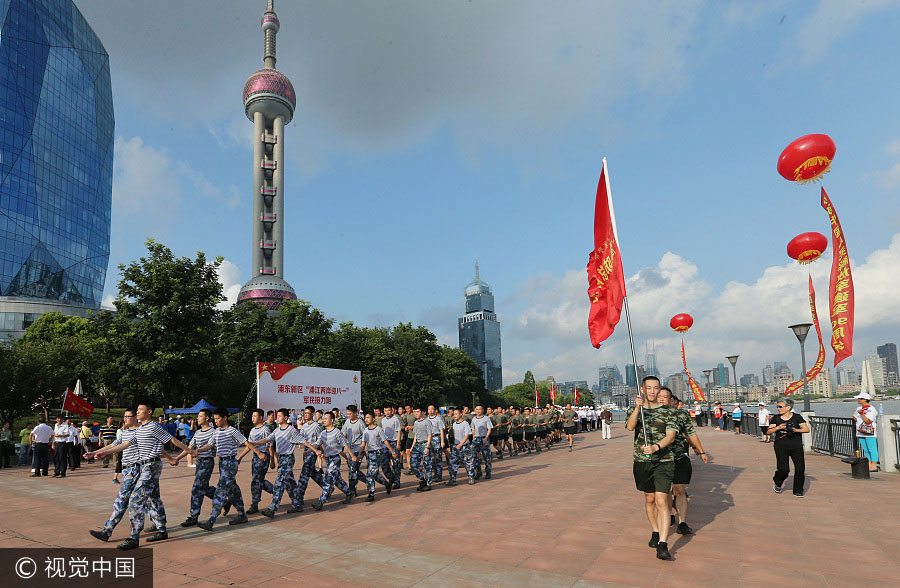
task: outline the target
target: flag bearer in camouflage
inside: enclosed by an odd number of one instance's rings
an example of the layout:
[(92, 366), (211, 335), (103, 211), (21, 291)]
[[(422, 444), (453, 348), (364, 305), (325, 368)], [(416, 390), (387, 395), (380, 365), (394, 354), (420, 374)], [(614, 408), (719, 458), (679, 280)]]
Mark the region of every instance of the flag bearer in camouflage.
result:
[(490, 419), (484, 413), (484, 407), (478, 404), (475, 408), (475, 417), (471, 420), (471, 425), (473, 432), (473, 454), (475, 474), (475, 479), (481, 478), (482, 460), (484, 461), (485, 480), (491, 479), (492, 473), (491, 457), (492, 455), (489, 439), (490, 431), (493, 426)]
[[(269, 444), (275, 460), (277, 469), (276, 478), (272, 492), (273, 496), (271, 505), (259, 511), (264, 516), (273, 518), (279, 507), (282, 497), (286, 493), (293, 499), (296, 483), (293, 472), (295, 461), (294, 451), (297, 445), (302, 445), (305, 438), (301, 432), (293, 426), (290, 417), (290, 411), (286, 408), (280, 408), (276, 413), (276, 429), (265, 438), (249, 442), (254, 445)], [(293, 503), (287, 510), (289, 513), (302, 512), (302, 503)]]
[(252, 474), (251, 481), (251, 507), (246, 510), (246, 514), (253, 514), (259, 512), (258, 505), (261, 499), (261, 494), (264, 489), (269, 494), (273, 494), (273, 484), (264, 478), (274, 459), (274, 450), (268, 442), (268, 437), (271, 432), (266, 425), (266, 415), (262, 409), (257, 408), (252, 411), (251, 420), (254, 426), (248, 436), (249, 443), (237, 458), (238, 464), (251, 450), (250, 443), (259, 449), (264, 458), (260, 459), (255, 452), (252, 459), (251, 470)]
[(692, 474), (692, 466), (689, 454), (692, 445), (696, 454), (700, 456), (704, 463), (708, 463), (708, 457), (703, 449), (689, 414), (684, 409), (678, 409), (679, 399), (673, 395), (667, 387), (661, 387), (658, 398), (659, 402), (665, 406), (669, 406), (678, 425), (679, 430), (675, 441), (671, 447), (674, 458), (675, 468), (673, 478), (672, 491), (679, 520), (676, 532), (683, 535), (693, 534), (693, 531), (686, 522), (688, 509), (686, 487), (690, 482)]
[(357, 461), (357, 455), (349, 451), (349, 446), (346, 438), (342, 432), (334, 426), (334, 415), (330, 412), (325, 412), (323, 420), (325, 427), (319, 437), (319, 442), (314, 449), (319, 456), (325, 458), (325, 475), (320, 498), (311, 503), (314, 509), (321, 511), (323, 507), (329, 500), (336, 485), (346, 495), (342, 502), (346, 504), (352, 503), (353, 495), (350, 488), (341, 476), (340, 471), (341, 456), (347, 454), (352, 463)]
[(302, 465), (292, 497), (293, 504), (302, 506), (306, 490), (311, 477), (320, 487), (324, 484), (324, 478), (316, 469), (317, 454), (315, 448), (318, 444), (322, 428), (315, 419), (316, 412), (314, 406), (308, 406), (303, 410), (304, 422), (300, 430), (305, 448), (302, 461)]
[[(123, 417), (125, 425), (121, 439), (114, 441), (95, 452), (89, 452), (84, 455), (88, 460), (92, 457), (97, 458), (116, 454), (115, 446), (128, 442), (129, 444), (120, 457), (122, 461), (122, 469), (123, 479), (114, 503), (113, 511), (101, 530), (89, 530), (92, 536), (102, 541), (107, 541), (127, 510), (130, 497), (140, 474), (139, 453), (137, 446), (134, 442), (134, 436), (138, 426), (134, 409), (125, 409)], [(155, 502), (151, 501), (150, 506), (151, 513), (155, 513)], [(151, 518), (159, 518), (157, 514), (152, 514)]]
[[(204, 498), (214, 498), (215, 488), (210, 486), (209, 481), (214, 468), (214, 459), (212, 449), (198, 454), (194, 460), (195, 472), (195, 479), (191, 488), (190, 510), (187, 519), (181, 523), (182, 528), (197, 525), (200, 512)], [(189, 443), (189, 447), (195, 449), (207, 444), (215, 432), (215, 428), (210, 425), (212, 417), (212, 411), (208, 409), (201, 409), (198, 414), (197, 421), (199, 427)], [(175, 459), (179, 461), (185, 456), (193, 454), (183, 450)]]
[(199, 454), (210, 449), (214, 449), (219, 460), (219, 478), (213, 501), (212, 511), (208, 520), (198, 523), (198, 527), (207, 531), (211, 531), (215, 522), (226, 503), (234, 505), (237, 511), (237, 517), (228, 522), (230, 526), (248, 522), (244, 508), (241, 490), (236, 481), (236, 477), (238, 469), (237, 450), (239, 446), (244, 445), (249, 448), (258, 457), (262, 459), (263, 455), (256, 447), (248, 443), (246, 437), (237, 429), (229, 425), (227, 408), (217, 408), (214, 412), (214, 419), (217, 429), (208, 443), (195, 451)]
[[(674, 458), (670, 447), (674, 442), (679, 426), (670, 409), (658, 402), (660, 380), (654, 376), (646, 376), (641, 383), (641, 393), (636, 398), (634, 407), (629, 408), (626, 423), (626, 429), (634, 431), (633, 472), (636, 488), (645, 494), (645, 510), (652, 529), (649, 546), (657, 549), (657, 559), (672, 560), (667, 543), (670, 526), (670, 501), (669, 494), (675, 469)], [(639, 421), (643, 411), (644, 425)]]
[(353, 496), (357, 496), (357, 488), (359, 476), (359, 471), (363, 454), (361, 447), (363, 440), (363, 436), (366, 426), (363, 420), (359, 418), (358, 409), (357, 405), (348, 405), (346, 409), (348, 417), (340, 429), (347, 440), (348, 444), (348, 451), (356, 455), (357, 459), (356, 462), (347, 458), (348, 472), (348, 484), (351, 490)]
[[(365, 416), (366, 427), (363, 434), (363, 439), (360, 451), (366, 455), (367, 459), (366, 483), (368, 495), (365, 502), (373, 502), (376, 482), (383, 484), (387, 495), (391, 493), (393, 486), (390, 478), (383, 475), (379, 470), (388, 459), (388, 454), (395, 459), (399, 457), (391, 444), (385, 437), (383, 429), (375, 423), (376, 418), (373, 412), (367, 412)], [(383, 468), (384, 472), (390, 475), (391, 469)]]
[(446, 486), (455, 486), (457, 474), (461, 458), (469, 478), (469, 485), (475, 484), (474, 473), (474, 467), (471, 438), (472, 430), (468, 422), (463, 417), (462, 412), (458, 407), (452, 410), (454, 421), (452, 426), (453, 432), (454, 443), (451, 448), (450, 459), (450, 464), (448, 469), (449, 479)]
[(435, 405), (429, 404), (427, 410), (428, 415), (427, 420), (431, 421), (433, 434), (431, 439), (430, 450), (432, 461), (432, 481), (442, 481), (443, 471), (443, 452), (446, 445), (446, 432), (443, 417), (439, 414)]
[(412, 447), (410, 455), (410, 466), (419, 480), (417, 491), (430, 491), (432, 483), (432, 457), (431, 453), (432, 439), (434, 433), (431, 421), (425, 418), (421, 409), (416, 407), (413, 412), (415, 418), (410, 436)]

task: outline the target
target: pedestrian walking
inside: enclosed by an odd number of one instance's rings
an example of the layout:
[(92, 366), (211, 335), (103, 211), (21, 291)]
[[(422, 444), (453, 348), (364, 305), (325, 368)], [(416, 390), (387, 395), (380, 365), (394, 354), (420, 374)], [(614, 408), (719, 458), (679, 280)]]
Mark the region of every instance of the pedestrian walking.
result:
[(564, 430), (569, 447), (569, 452), (573, 451), (574, 441), (574, 435), (576, 431), (578, 417), (578, 413), (572, 409), (572, 404), (566, 404), (565, 410), (562, 413), (562, 421)]
[[(175, 458), (178, 462), (183, 456), (192, 456), (194, 464), (194, 480), (191, 490), (189, 515), (181, 524), (182, 527), (190, 527), (198, 524), (199, 516), (204, 498), (214, 499), (215, 488), (210, 486), (209, 481), (214, 469), (214, 451), (210, 449), (202, 452), (198, 452), (194, 458), (191, 451), (184, 451)], [(209, 444), (215, 432), (215, 428), (210, 424), (213, 415), (211, 410), (204, 408), (199, 411), (197, 418), (200, 427), (194, 434), (189, 442), (188, 447), (194, 450)]]
[(273, 483), (265, 479), (268, 471), (274, 467), (274, 450), (268, 442), (268, 437), (271, 433), (266, 425), (266, 417), (264, 409), (256, 408), (251, 412), (251, 421), (253, 425), (247, 439), (251, 443), (247, 443), (241, 453), (237, 458), (238, 465), (246, 455), (253, 451), (251, 445), (260, 451), (254, 453), (251, 464), (251, 506), (246, 510), (246, 514), (254, 514), (259, 511), (258, 505), (263, 491), (272, 494), (274, 489)]
[(400, 477), (402, 469), (403, 455), (403, 445), (402, 441), (403, 437), (402, 424), (398, 416), (394, 414), (392, 406), (385, 406), (383, 410), (383, 416), (381, 421), (381, 425), (386, 439), (393, 450), (397, 457), (392, 457), (388, 462), (391, 472), (389, 478), (392, 482), (394, 489), (400, 488)]
[(731, 414), (735, 434), (740, 434), (740, 428), (742, 417), (743, 412), (739, 402), (735, 402), (734, 407)]
[(419, 481), (417, 491), (431, 491), (433, 469), (432, 468), (431, 440), (434, 433), (431, 422), (425, 418), (422, 409), (417, 408), (412, 412), (415, 418), (411, 435), (412, 445), (410, 456), (410, 462), (411, 468)]
[(805, 468), (805, 459), (803, 449), (802, 434), (811, 432), (803, 416), (792, 412), (794, 401), (789, 398), (779, 399), (776, 405), (779, 414), (771, 417), (768, 433), (775, 436), (773, 445), (776, 457), (776, 471), (773, 477), (774, 491), (780, 494), (782, 490), (782, 485), (790, 473), (790, 461), (794, 466), (793, 493), (795, 497), (804, 498)]
[(44, 416), (38, 417), (38, 425), (31, 431), (30, 440), (33, 445), (34, 455), (33, 453), (34, 472), (31, 477), (48, 476), (48, 472), (50, 459), (50, 446), (54, 439), (55, 435), (55, 430), (46, 424)]
[[(492, 454), (489, 442), (489, 435), (493, 425), (490, 420), (484, 413), (484, 407), (481, 405), (476, 405), (475, 410), (475, 416), (471, 422), (473, 441), (473, 455), (475, 475), (476, 480), (481, 478), (482, 474), (482, 461), (484, 464), (484, 479), (489, 480), (492, 476), (492, 465), (491, 461)], [(537, 424), (536, 418), (533, 424)]]
[[(297, 446), (305, 444), (305, 435), (295, 427), (290, 419), (290, 414), (287, 408), (280, 408), (276, 413), (276, 427), (265, 439), (251, 440), (251, 444), (257, 445), (268, 443), (274, 452), (276, 463), (276, 479), (273, 485), (271, 506), (258, 511), (263, 515), (269, 518), (273, 518), (278, 510), (283, 495), (287, 495), (293, 502), (286, 512), (293, 513), (303, 511), (302, 500), (298, 502), (294, 500), (297, 483), (294, 477), (293, 470), (295, 459), (294, 453)], [(267, 431), (269, 426), (264, 426)]]
[(599, 415), (602, 431), (602, 439), (611, 439), (612, 412), (604, 406)]
[(32, 462), (33, 451), (31, 439), (32, 423), (28, 422), (19, 432), (20, 444), (20, 452), (18, 458), (18, 465), (20, 466), (27, 465)]
[(324, 429), (319, 436), (318, 444), (312, 447), (319, 456), (325, 458), (325, 469), (324, 482), (322, 486), (322, 492), (318, 500), (312, 501), (311, 506), (315, 509), (321, 511), (330, 498), (335, 487), (339, 488), (346, 495), (342, 502), (346, 504), (352, 503), (353, 495), (350, 488), (341, 476), (340, 471), (341, 456), (347, 453), (348, 459), (355, 462), (357, 459), (356, 455), (349, 451), (349, 446), (345, 436), (334, 424), (334, 413), (326, 412), (323, 416)]
[(675, 465), (672, 482), (672, 493), (678, 520), (674, 520), (674, 515), (670, 516), (670, 524), (677, 524), (676, 533), (684, 535), (693, 534), (693, 530), (687, 523), (688, 508), (689, 506), (686, 489), (692, 479), (692, 466), (689, 451), (692, 446), (696, 454), (700, 456), (703, 463), (708, 463), (708, 455), (704, 452), (692, 420), (687, 412), (681, 408), (681, 401), (666, 387), (661, 387), (657, 398), (661, 405), (668, 406), (674, 417), (678, 428), (675, 439), (671, 447)]
[(768, 433), (768, 428), (771, 414), (767, 409), (765, 403), (761, 401), (758, 404), (759, 408), (757, 416), (762, 437), (761, 442), (766, 443), (770, 442), (771, 437)]
[(716, 431), (725, 431), (725, 424), (724, 417), (725, 411), (720, 402), (716, 402), (716, 405), (714, 410), (713, 415), (717, 422)]
[(57, 416), (53, 436), (54, 478), (61, 478), (66, 476), (69, 460), (70, 451), (68, 441), (70, 434), (68, 425), (64, 420), (62, 416)]
[(348, 454), (353, 453), (358, 459), (352, 460), (347, 457), (348, 475), (348, 485), (353, 496), (357, 496), (357, 489), (359, 478), (359, 473), (363, 456), (362, 447), (364, 432), (366, 428), (365, 422), (359, 418), (359, 413), (357, 405), (347, 405), (346, 410), (348, 415), (343, 424), (341, 431), (347, 440), (348, 446)]
[(433, 434), (431, 438), (432, 476), (432, 483), (442, 481), (443, 473), (443, 453), (446, 446), (446, 433), (444, 419), (438, 412), (434, 403), (427, 406), (427, 419), (431, 422)]

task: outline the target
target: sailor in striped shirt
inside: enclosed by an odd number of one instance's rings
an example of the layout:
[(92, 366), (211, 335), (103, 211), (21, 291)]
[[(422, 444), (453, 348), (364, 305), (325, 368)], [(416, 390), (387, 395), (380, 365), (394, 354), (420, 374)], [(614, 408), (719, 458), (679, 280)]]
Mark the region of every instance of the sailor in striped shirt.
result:
[(324, 412), (323, 417), (325, 429), (321, 434), (316, 446), (309, 444), (320, 457), (324, 456), (326, 463), (326, 470), (320, 498), (312, 503), (313, 508), (320, 511), (328, 501), (336, 485), (346, 495), (342, 502), (349, 505), (353, 498), (350, 488), (340, 475), (340, 460), (342, 454), (349, 454), (349, 459), (353, 462), (357, 462), (357, 456), (349, 450), (349, 446), (346, 438), (342, 432), (334, 427), (334, 415), (330, 412)]
[(303, 410), (304, 422), (300, 430), (305, 448), (302, 460), (302, 466), (292, 498), (293, 505), (302, 505), (306, 489), (311, 478), (321, 487), (324, 483), (324, 478), (316, 469), (316, 462), (317, 454), (314, 447), (319, 444), (319, 437), (322, 431), (321, 427), (314, 419), (316, 407), (308, 406)]
[(228, 411), (224, 408), (217, 408), (214, 412), (214, 418), (217, 428), (210, 442), (195, 451), (199, 453), (213, 447), (219, 459), (219, 479), (213, 499), (213, 505), (210, 517), (207, 521), (198, 523), (198, 527), (211, 532), (216, 520), (227, 502), (233, 505), (237, 511), (237, 517), (229, 522), (229, 526), (248, 522), (245, 512), (241, 491), (235, 480), (238, 469), (238, 463), (236, 457), (238, 447), (246, 444), (258, 457), (262, 458), (262, 453), (251, 444), (247, 444), (247, 440), (241, 432), (228, 424)]
[[(191, 488), (190, 510), (187, 519), (181, 523), (182, 527), (196, 526), (204, 498), (214, 498), (215, 488), (209, 486), (209, 481), (214, 468), (214, 461), (212, 449), (197, 454), (194, 465), (195, 469), (195, 479)], [(195, 449), (209, 443), (216, 430), (209, 424), (212, 419), (212, 411), (205, 408), (199, 411), (197, 421), (199, 427), (190, 441), (189, 447)], [(187, 455), (193, 455), (188, 451), (184, 451), (176, 457), (176, 462)]]
[(292, 504), (288, 509), (289, 513), (299, 512), (303, 511), (302, 502), (294, 502), (294, 492), (297, 484), (294, 478), (293, 469), (295, 462), (294, 452), (297, 445), (301, 445), (305, 443), (303, 434), (292, 425), (289, 418), (289, 409), (281, 408), (276, 413), (276, 427), (264, 440), (249, 440), (250, 444), (256, 445), (268, 443), (276, 456), (277, 470), (276, 480), (273, 486), (273, 492), (272, 504), (258, 512), (269, 518), (273, 518), (278, 509), (281, 499), (285, 492), (292, 498)]
[[(252, 411), (251, 419), (254, 426), (249, 433), (248, 440), (262, 452), (264, 458), (260, 459), (257, 455), (253, 456), (251, 467), (251, 506), (246, 512), (252, 514), (258, 512), (258, 505), (261, 499), (261, 494), (263, 490), (271, 494), (274, 490), (271, 482), (265, 479), (268, 470), (275, 467), (274, 460), (274, 453), (269, 444), (267, 438), (271, 432), (265, 424), (266, 417), (263, 409), (257, 408)], [(251, 451), (249, 443), (237, 458), (238, 464)]]
[[(398, 457), (396, 453), (384, 435), (383, 429), (375, 424), (375, 414), (368, 411), (365, 416), (366, 429), (363, 434), (363, 441), (359, 453), (365, 453), (368, 461), (366, 477), (366, 484), (368, 493), (366, 501), (370, 502), (374, 501), (375, 483), (378, 482), (384, 484), (387, 495), (391, 493), (393, 485), (390, 479), (391, 472), (386, 462), (389, 453), (394, 459)], [(387, 476), (378, 471), (380, 467)]]

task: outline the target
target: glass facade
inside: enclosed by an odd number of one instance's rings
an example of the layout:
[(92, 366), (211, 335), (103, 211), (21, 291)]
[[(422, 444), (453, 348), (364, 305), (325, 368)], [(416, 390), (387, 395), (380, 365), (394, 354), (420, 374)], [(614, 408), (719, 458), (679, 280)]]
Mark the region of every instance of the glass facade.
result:
[[(71, 0), (0, 0), (0, 195), (0, 295), (4, 312), (17, 300), (44, 301), (73, 306), (73, 314), (100, 306), (109, 258), (114, 127), (108, 53)], [(0, 331), (13, 330), (36, 318), (31, 313), (1, 312)]]
[(500, 324), (494, 311), (494, 298), (489, 285), (479, 279), (476, 264), (476, 279), (465, 288), (465, 315), (459, 319), (459, 346), (482, 368), (487, 388), (492, 391), (502, 389), (501, 335)]

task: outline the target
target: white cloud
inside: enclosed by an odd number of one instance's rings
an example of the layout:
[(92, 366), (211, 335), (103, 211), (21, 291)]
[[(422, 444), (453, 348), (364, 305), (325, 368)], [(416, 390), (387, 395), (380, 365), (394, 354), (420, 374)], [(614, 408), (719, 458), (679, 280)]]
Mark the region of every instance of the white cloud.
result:
[(146, 145), (140, 135), (127, 140), (119, 136), (115, 142), (115, 165), (113, 185), (113, 204), (126, 214), (150, 214), (161, 224), (175, 217), (182, 208), (183, 194), (180, 182), (173, 171), (171, 161), (166, 150)]
[[(799, 346), (787, 327), (792, 323), (809, 321), (807, 270), (811, 273), (817, 293), (817, 308), (823, 332), (829, 367), (833, 362), (827, 292), (832, 256), (829, 249), (821, 260), (810, 266), (788, 265), (767, 267), (755, 281), (748, 283), (733, 281), (714, 291), (694, 263), (668, 251), (656, 266), (643, 269), (626, 279), (639, 363), (644, 363), (644, 343), (650, 339), (655, 343), (659, 366), (664, 375), (680, 371), (680, 337), (669, 329), (669, 318), (680, 312), (688, 312), (696, 319), (685, 339), (687, 362), (695, 377), (707, 367), (725, 363), (725, 355), (739, 353), (738, 373), (760, 373), (763, 366), (779, 359), (799, 365)], [(584, 270), (570, 270), (561, 279), (546, 281), (543, 275), (528, 282), (548, 285), (534, 290), (516, 315), (504, 321), (504, 377), (509, 384), (522, 379), (520, 375), (530, 369), (540, 378), (552, 375), (558, 378), (596, 380), (596, 367), (617, 362), (621, 370), (631, 359), (624, 314), (613, 336), (597, 351), (590, 346), (587, 330), (587, 282)], [(877, 344), (896, 339), (900, 323), (900, 232), (887, 247), (871, 253), (862, 264), (852, 262), (856, 299), (856, 326), (854, 348), (856, 356), (862, 356)], [(806, 346), (809, 358), (815, 357), (814, 333)]]
[(889, 154), (896, 158), (896, 163), (887, 170), (883, 171), (878, 174), (879, 181), (884, 188), (889, 190), (900, 186), (900, 138), (888, 146), (887, 150)]
[(108, 310), (115, 310), (114, 302), (115, 300), (115, 296), (111, 294), (107, 294), (103, 299), (101, 303), (101, 308)]
[(218, 269), (218, 275), (219, 281), (223, 286), (223, 292), (227, 299), (227, 301), (221, 303), (216, 307), (221, 310), (225, 310), (236, 304), (240, 290), (243, 285), (243, 277), (240, 268), (232, 262), (226, 259), (222, 263)]

